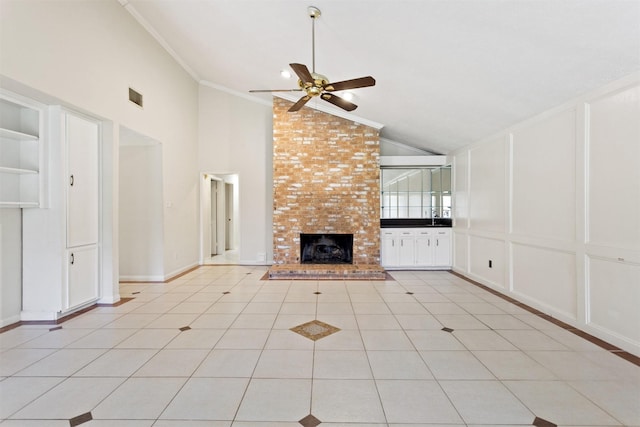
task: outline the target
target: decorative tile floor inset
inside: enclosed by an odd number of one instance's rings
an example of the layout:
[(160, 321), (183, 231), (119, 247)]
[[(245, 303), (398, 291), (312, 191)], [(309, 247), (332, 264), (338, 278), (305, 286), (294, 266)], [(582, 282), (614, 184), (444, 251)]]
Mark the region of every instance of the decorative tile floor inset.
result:
[(290, 330), (314, 341), (328, 336), (341, 330), (333, 326), (325, 323), (318, 320), (314, 320), (309, 322), (299, 325), (290, 329)]
[(300, 420), (299, 421), (299, 425), (300, 424), (304, 427), (316, 427), (321, 424), (321, 421), (319, 420), (311, 414), (309, 414), (309, 415)]

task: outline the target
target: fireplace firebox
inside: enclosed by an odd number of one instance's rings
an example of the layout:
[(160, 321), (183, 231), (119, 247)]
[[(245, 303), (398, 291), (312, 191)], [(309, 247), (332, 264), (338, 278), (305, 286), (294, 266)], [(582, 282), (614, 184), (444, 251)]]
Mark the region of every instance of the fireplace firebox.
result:
[(300, 236), (300, 258), (302, 264), (353, 264), (352, 254), (353, 250), (353, 234), (308, 234), (302, 233)]

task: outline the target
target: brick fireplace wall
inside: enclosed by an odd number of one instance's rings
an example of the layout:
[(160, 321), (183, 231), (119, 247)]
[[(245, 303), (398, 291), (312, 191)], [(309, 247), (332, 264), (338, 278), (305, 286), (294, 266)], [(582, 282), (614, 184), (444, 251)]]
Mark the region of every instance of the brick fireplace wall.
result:
[(379, 133), (377, 129), (306, 107), (295, 113), (286, 112), (292, 103), (274, 96), (273, 109), (273, 191), (274, 209), (273, 222), (274, 244), (273, 258), (274, 264), (300, 264), (300, 233), (320, 234), (325, 233), (344, 233), (353, 234), (353, 265), (380, 265), (379, 162)]

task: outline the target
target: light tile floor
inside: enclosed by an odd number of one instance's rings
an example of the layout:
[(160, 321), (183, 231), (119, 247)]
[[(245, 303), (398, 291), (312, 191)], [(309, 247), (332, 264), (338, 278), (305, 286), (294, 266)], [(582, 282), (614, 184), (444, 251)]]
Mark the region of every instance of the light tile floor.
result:
[[(267, 267), (204, 266), (166, 284), (121, 284), (121, 296), (135, 299), (115, 307), (99, 307), (54, 327), (25, 325), (0, 334), (0, 424), (4, 427), (28, 426), (223, 427), (330, 426), (334, 427), (467, 426), (640, 426), (640, 368), (635, 365), (448, 272), (392, 271), (393, 281), (261, 281)], [(341, 329), (315, 342), (289, 329), (315, 319)]]

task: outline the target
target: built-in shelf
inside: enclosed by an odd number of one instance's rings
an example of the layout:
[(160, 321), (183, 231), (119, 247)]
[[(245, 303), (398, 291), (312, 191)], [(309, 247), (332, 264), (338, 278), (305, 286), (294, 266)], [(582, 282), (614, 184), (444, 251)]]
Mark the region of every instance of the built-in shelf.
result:
[(36, 202), (26, 202), (22, 201), (18, 202), (14, 201), (3, 201), (1, 202), (0, 203), (0, 207), (14, 207), (21, 208), (34, 207), (38, 207), (40, 203)]
[(0, 126), (0, 138), (5, 138), (17, 140), (38, 140), (39, 138), (38, 136), (25, 133), (16, 131), (10, 129), (2, 128)]
[(30, 169), (16, 168), (4, 167), (0, 166), (0, 173), (15, 174), (21, 175), (22, 174), (38, 174), (37, 170)]
[(0, 207), (7, 207), (30, 208), (42, 206), (45, 183), (42, 172), (44, 163), (42, 141), (45, 107), (29, 99), (1, 90), (0, 95)]

